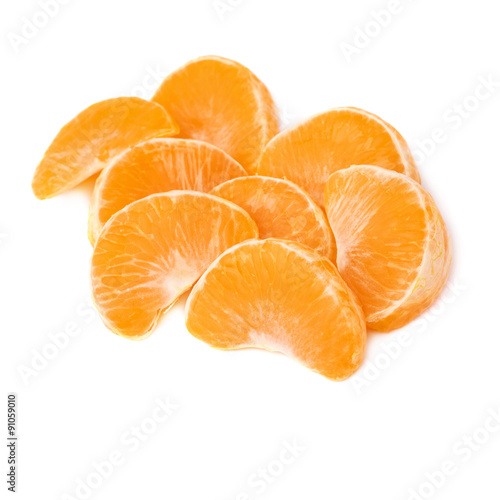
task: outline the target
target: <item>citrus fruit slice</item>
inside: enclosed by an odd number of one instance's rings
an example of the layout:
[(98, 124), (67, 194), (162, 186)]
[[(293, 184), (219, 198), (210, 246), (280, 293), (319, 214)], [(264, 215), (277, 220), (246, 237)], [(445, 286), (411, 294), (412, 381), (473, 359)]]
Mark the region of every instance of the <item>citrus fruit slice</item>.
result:
[(232, 156), (250, 173), (255, 173), (256, 164), (266, 143), (279, 131), (277, 112), (271, 96), (267, 88), (249, 69), (234, 61), (216, 56), (207, 56), (193, 60), (166, 77), (153, 97), (153, 101), (163, 105), (180, 126), (180, 137), (196, 139), (212, 143)]
[(350, 376), (360, 365), (364, 354), (366, 341), (366, 327), (362, 310), (353, 294), (342, 279), (332, 262), (306, 246), (293, 242), (275, 239), (251, 240), (232, 247), (215, 260), (193, 288), (186, 305), (186, 326), (192, 335), (214, 347), (221, 349), (235, 349), (251, 347), (259, 347), (281, 352), (295, 359), (315, 371), (331, 379), (342, 380)]
[(216, 185), (233, 178), (247, 175), (245, 170), (231, 157), (214, 146), (200, 141), (177, 139), (164, 139), (160, 138), (144, 142), (127, 151), (102, 172), (96, 184), (91, 201), (88, 233), (90, 241), (94, 243), (107, 220), (116, 212), (132, 202), (152, 194), (174, 190), (190, 190), (208, 192)]
[(449, 273), (451, 261), (451, 250), (449, 236), (444, 222), (433, 199), (419, 184), (407, 176), (375, 166), (354, 166), (334, 173), (325, 184), (325, 201), (328, 218), (336, 238), (338, 250), (337, 265), (341, 275), (361, 301), (368, 325), (375, 330), (388, 331), (405, 325), (433, 303), (445, 285)]
[(106, 326), (116, 334), (132, 339), (141, 339), (151, 332), (161, 314), (174, 304), (181, 295), (190, 288), (215, 258), (229, 247), (244, 240), (257, 237), (258, 233), (256, 225), (244, 210), (230, 202), (208, 194), (191, 191), (172, 191), (168, 193), (154, 194), (132, 203), (114, 215), (105, 226), (96, 243), (91, 263), (91, 280), (94, 302)]
[(403, 173), (418, 181), (420, 178), (407, 144), (399, 133), (391, 126), (375, 115), (360, 109), (347, 107), (333, 109), (316, 115), (280, 133), (266, 145), (257, 170), (260, 175), (285, 178), (305, 189), (320, 206), (324, 207), (323, 192), (325, 182), (333, 172), (357, 164), (370, 164)]
[(260, 238), (277, 238), (299, 242), (308, 246), (335, 262), (336, 254), (335, 240), (324, 213), (305, 191), (289, 181), (270, 177), (258, 176), (250, 176), (238, 178), (224, 182), (213, 189), (211, 193), (233, 202), (247, 211), (258, 227)]
[(160, 105), (135, 97), (121, 97), (98, 102), (85, 109), (62, 128), (49, 147), (37, 168), (32, 183), (32, 188), (36, 197), (40, 199), (50, 198), (70, 189), (104, 168), (112, 158), (138, 143), (151, 138), (172, 135), (178, 133), (178, 127), (167, 113)]

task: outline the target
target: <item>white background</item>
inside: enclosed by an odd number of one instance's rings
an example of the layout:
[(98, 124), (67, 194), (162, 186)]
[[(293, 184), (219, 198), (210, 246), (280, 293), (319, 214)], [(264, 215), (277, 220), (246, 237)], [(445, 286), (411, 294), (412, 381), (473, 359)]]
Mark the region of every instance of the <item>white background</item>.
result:
[[(16, 49), (12, 41), (41, 8), (36, 0), (3, 1), (0, 8), (2, 77), (0, 81), (1, 159), (0, 206), (0, 278), (2, 382), (1, 435), (5, 435), (6, 392), (19, 393), (19, 470), (17, 499), (84, 498), (75, 491), (78, 481), (99, 482), (92, 464), (119, 452), (124, 460), (88, 497), (99, 499), (306, 499), (381, 500), (410, 498), (412, 488), (423, 498), (459, 500), (500, 498), (500, 433), (487, 416), (500, 410), (498, 251), (500, 91), (498, 84), (479, 103), (473, 97), (481, 78), (500, 82), (498, 8), (494, 0), (403, 0), (385, 28), (369, 23), (370, 39), (349, 61), (342, 50), (373, 18), (373, 14), (394, 4), (388, 0), (338, 1), (221, 0), (219, 14), (211, 0), (70, 0), (30, 39)], [(332, 106), (358, 106), (378, 114), (402, 131), (418, 158), (422, 181), (438, 203), (452, 235), (454, 264), (449, 288), (434, 308), (419, 320), (392, 334), (369, 334), (367, 359), (356, 377), (344, 383), (332, 383), (280, 355), (260, 351), (218, 352), (191, 337), (183, 326), (183, 302), (170, 311), (149, 340), (134, 343), (109, 333), (87, 304), (90, 246), (85, 232), (91, 183), (54, 199), (38, 202), (30, 191), (31, 175), (47, 146), (63, 124), (93, 102), (120, 95), (152, 95), (150, 72), (166, 74), (191, 58), (208, 54), (226, 56), (247, 65), (267, 84), (281, 109), (284, 127)], [(168, 397), (178, 408), (152, 432), (156, 397)], [(54, 354), (51, 336), (67, 328), (81, 332)], [(134, 452), (129, 433), (142, 423), (150, 433)], [(440, 143), (421, 155), (421, 141), (429, 140), (436, 128), (442, 129)], [(433, 476), (442, 486), (424, 484), (447, 460), (454, 474)], [(35, 362), (36, 373), (23, 379), (19, 371)], [(458, 119), (456, 110), (466, 100), (469, 116)], [(282, 451), (294, 442), (299, 449), (296, 457)], [(6, 448), (2, 445), (2, 478), (6, 468)], [(54, 356), (43, 367), (42, 353)], [(258, 474), (270, 478), (257, 483)]]

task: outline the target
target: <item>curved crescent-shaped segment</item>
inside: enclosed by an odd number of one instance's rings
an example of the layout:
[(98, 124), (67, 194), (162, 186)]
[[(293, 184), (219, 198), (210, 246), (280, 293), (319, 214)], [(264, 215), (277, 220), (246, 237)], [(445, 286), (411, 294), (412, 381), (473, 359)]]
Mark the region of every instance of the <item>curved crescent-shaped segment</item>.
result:
[(335, 262), (336, 256), (336, 247), (334, 237), (324, 213), (306, 192), (298, 186), (287, 180), (261, 176), (250, 176), (231, 180), (212, 189), (211, 193), (233, 202), (247, 211), (259, 228), (260, 239), (279, 238), (305, 244)]
[(206, 56), (191, 61), (166, 77), (154, 95), (153, 100), (164, 106), (180, 126), (180, 137), (202, 140), (215, 145), (225, 151), (237, 161), (251, 174), (255, 173), (258, 160), (264, 147), (271, 138), (279, 132), (278, 116), (274, 102), (266, 86), (246, 67), (232, 60), (214, 56)]
[(32, 189), (37, 198), (42, 199), (50, 198), (70, 189), (104, 168), (115, 157), (140, 142), (156, 137), (175, 135), (178, 131), (178, 127), (163, 107), (155, 103), (134, 97), (121, 97), (98, 102), (85, 109), (62, 128), (49, 147), (36, 170), (32, 182)]
[(155, 194), (131, 204), (115, 214), (104, 227), (96, 243), (91, 264), (91, 280), (94, 302), (106, 326), (119, 335), (133, 339), (139, 339), (148, 335), (154, 327), (161, 313), (171, 307), (180, 296), (191, 287), (215, 258), (228, 248), (238, 243), (258, 236), (257, 226), (244, 210), (225, 200), (208, 194), (189, 191), (173, 191), (163, 194)]
[(363, 313), (354, 295), (347, 286), (330, 260), (301, 244), (276, 239), (246, 241), (229, 249), (214, 262), (196, 284), (189, 297), (186, 307), (186, 325), (192, 335), (214, 347), (224, 349), (259, 347), (282, 352), (315, 371), (331, 379), (342, 380), (350, 376), (360, 365), (364, 355), (366, 340), (366, 328)]
[(333, 172), (353, 165), (366, 164), (375, 165), (402, 173), (418, 181), (420, 178), (414, 161), (405, 140), (394, 128), (376, 115), (360, 109), (347, 107), (334, 109), (315, 115), (280, 133), (268, 143), (262, 155), (257, 174), (288, 179), (306, 190), (320, 207), (324, 207), (323, 192), (326, 181)]
[(164, 139), (160, 138), (143, 142), (123, 154), (101, 173), (96, 184), (91, 201), (88, 232), (89, 240), (94, 243), (107, 220), (115, 213), (129, 204), (152, 194), (176, 190), (188, 190), (208, 192), (217, 185), (230, 179), (247, 175), (245, 170), (234, 159), (213, 145), (199, 141), (179, 139)]
[(420, 185), (407, 176), (378, 167), (364, 165), (351, 167), (332, 174), (325, 187), (325, 202), (328, 217), (337, 241), (338, 250), (337, 265), (341, 275), (361, 301), (369, 326), (375, 330), (388, 331), (403, 326), (422, 312), (434, 302), (445, 285), (450, 270), (451, 258), (450, 240), (445, 224), (433, 199)]

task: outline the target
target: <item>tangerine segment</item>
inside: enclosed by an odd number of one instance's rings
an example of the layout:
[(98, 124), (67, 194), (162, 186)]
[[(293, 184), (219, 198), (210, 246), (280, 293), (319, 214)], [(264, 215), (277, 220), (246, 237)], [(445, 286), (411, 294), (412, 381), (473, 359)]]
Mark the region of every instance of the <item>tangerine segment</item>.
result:
[(208, 192), (216, 185), (233, 178), (247, 175), (244, 169), (231, 157), (214, 146), (199, 141), (178, 139), (164, 139), (160, 138), (144, 142), (127, 151), (101, 173), (93, 193), (91, 202), (88, 233), (90, 241), (94, 243), (107, 220), (116, 212), (132, 202), (152, 194), (174, 190), (190, 190)]
[(248, 68), (232, 60), (214, 56), (207, 56), (193, 60), (166, 77), (153, 97), (153, 101), (163, 105), (180, 125), (180, 137), (202, 140), (216, 145), (238, 161), (250, 173), (255, 173), (256, 165), (264, 147), (271, 138), (279, 132), (278, 118), (276, 108), (268, 89)]
[(355, 296), (347, 286), (331, 261), (306, 246), (293, 242), (275, 239), (247, 241), (231, 248), (222, 254), (206, 271), (192, 290), (186, 306), (186, 325), (192, 335), (214, 347), (222, 349), (235, 349), (251, 347), (259, 347), (281, 352), (295, 359), (315, 371), (331, 379), (342, 380), (350, 376), (360, 365), (364, 354), (366, 341), (366, 327), (362, 310)]
[(400, 134), (391, 126), (375, 115), (360, 109), (347, 107), (333, 109), (316, 115), (280, 133), (269, 142), (262, 155), (258, 169), (258, 174), (289, 179), (305, 189), (320, 206), (324, 207), (323, 192), (325, 182), (332, 173), (355, 164), (370, 164), (403, 173), (418, 181), (420, 180), (418, 172), (408, 146)]
[(331, 174), (325, 188), (325, 200), (328, 218), (336, 238), (338, 248), (337, 265), (343, 278), (360, 299), (365, 312), (368, 325), (375, 330), (386, 331), (401, 327), (411, 321), (434, 302), (445, 285), (450, 270), (451, 258), (450, 240), (445, 224), (433, 199), (418, 183), (404, 175), (374, 166), (354, 166)]
[(294, 241), (305, 244), (335, 262), (336, 254), (335, 240), (324, 213), (316, 204), (306, 192), (290, 181), (270, 177), (258, 176), (250, 176), (230, 180), (218, 185), (212, 190), (212, 194), (219, 196), (233, 202), (247, 211), (259, 228), (259, 234), (262, 239), (269, 238), (277, 238)]
[(174, 135), (178, 132), (178, 127), (164, 109), (155, 103), (134, 97), (121, 97), (98, 102), (85, 109), (62, 128), (49, 147), (37, 168), (32, 183), (32, 188), (36, 197), (40, 199), (50, 198), (70, 189), (104, 168), (112, 158), (140, 142), (155, 137)]
[(143, 339), (152, 331), (161, 313), (171, 307), (180, 296), (191, 287), (216, 257), (232, 245), (259, 236), (256, 225), (244, 210), (225, 200), (208, 194), (191, 191), (173, 191), (162, 194), (155, 194), (132, 203), (114, 215), (105, 226), (96, 243), (91, 263), (91, 280), (94, 302), (106, 326), (116, 334), (132, 339)]

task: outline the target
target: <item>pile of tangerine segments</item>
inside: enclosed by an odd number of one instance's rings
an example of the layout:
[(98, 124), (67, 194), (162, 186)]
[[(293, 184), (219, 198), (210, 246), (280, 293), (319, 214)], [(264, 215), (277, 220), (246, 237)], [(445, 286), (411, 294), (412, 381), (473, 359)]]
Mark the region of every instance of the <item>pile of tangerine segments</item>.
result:
[(193, 336), (218, 349), (258, 347), (282, 352), (331, 380), (345, 380), (360, 367), (365, 352), (367, 329), (386, 332), (402, 327), (430, 307), (445, 286), (451, 263), (450, 239), (443, 219), (431, 195), (420, 186), (420, 177), (406, 141), (394, 127), (372, 113), (352, 107), (336, 108), (320, 113), (280, 132), (276, 107), (266, 86), (245, 66), (227, 59), (209, 56), (193, 60), (166, 77), (150, 101), (132, 97), (114, 98), (91, 105), (62, 128), (36, 169), (31, 187), (40, 200), (59, 195), (100, 171), (91, 200), (88, 235), (94, 248), (91, 264), (92, 297), (104, 323), (112, 332), (129, 339), (140, 340), (152, 333), (160, 316), (187, 292), (186, 327)]

